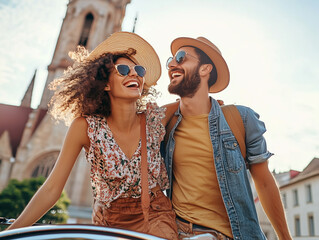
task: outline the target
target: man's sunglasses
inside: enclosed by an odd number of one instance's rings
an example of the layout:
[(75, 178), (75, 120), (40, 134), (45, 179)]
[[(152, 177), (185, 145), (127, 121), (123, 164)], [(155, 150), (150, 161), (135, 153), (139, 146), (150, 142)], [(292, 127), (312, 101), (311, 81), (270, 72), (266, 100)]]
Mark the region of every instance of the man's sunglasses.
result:
[(139, 77), (144, 77), (146, 73), (146, 69), (143, 66), (139, 65), (135, 65), (130, 67), (130, 66), (123, 64), (117, 64), (116, 63), (115, 68), (118, 74), (122, 76), (127, 76), (130, 72), (133, 67), (135, 71)]
[(192, 57), (198, 61), (200, 60), (198, 58), (193, 56), (182, 50), (183, 51), (179, 51), (174, 57), (169, 57), (166, 63), (166, 68), (169, 69), (169, 65), (175, 57), (175, 60), (177, 64), (181, 64), (185, 59), (186, 55), (190, 56), (191, 57)]

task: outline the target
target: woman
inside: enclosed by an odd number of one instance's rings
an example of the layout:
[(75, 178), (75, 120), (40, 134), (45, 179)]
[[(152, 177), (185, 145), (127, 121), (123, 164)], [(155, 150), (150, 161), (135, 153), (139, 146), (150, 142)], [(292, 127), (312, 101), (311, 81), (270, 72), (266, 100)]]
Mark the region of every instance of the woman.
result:
[[(166, 122), (164, 109), (160, 108), (154, 103), (147, 102), (147, 97), (154, 96), (154, 92), (149, 88), (159, 80), (161, 71), (159, 59), (153, 48), (143, 39), (136, 34), (125, 32), (119, 32), (112, 35), (98, 46), (89, 55), (84, 48), (80, 48), (72, 56), (76, 61), (73, 67), (69, 68), (62, 77), (51, 84), (51, 88), (56, 91), (50, 103), (52, 115), (57, 119), (64, 119), (67, 123), (72, 121), (59, 156), (54, 168), (46, 181), (31, 200), (23, 212), (9, 228), (10, 229), (32, 225), (54, 205), (60, 196), (66, 181), (81, 149), (85, 149), (87, 159), (91, 165), (91, 182), (95, 201), (104, 206), (105, 225), (138, 231), (142, 231), (168, 239), (177, 239), (177, 229), (175, 223), (175, 216), (169, 201), (162, 192), (169, 187), (167, 175), (162, 157), (160, 155), (160, 143), (165, 133)], [(148, 191), (151, 201), (148, 213), (143, 215), (141, 204), (141, 161), (140, 112), (143, 106), (146, 117), (148, 176)], [(149, 225), (145, 228), (144, 216)]]

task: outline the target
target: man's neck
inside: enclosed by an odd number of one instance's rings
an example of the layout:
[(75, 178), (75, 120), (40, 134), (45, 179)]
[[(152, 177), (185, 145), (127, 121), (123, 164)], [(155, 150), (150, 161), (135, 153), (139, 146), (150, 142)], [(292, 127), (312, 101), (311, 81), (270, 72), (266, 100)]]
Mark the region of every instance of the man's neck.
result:
[(211, 102), (208, 93), (204, 94), (200, 94), (198, 91), (193, 97), (185, 97), (181, 98), (180, 103), (180, 110), (182, 115), (185, 116), (194, 116), (198, 115), (207, 114), (210, 112), (211, 106)]

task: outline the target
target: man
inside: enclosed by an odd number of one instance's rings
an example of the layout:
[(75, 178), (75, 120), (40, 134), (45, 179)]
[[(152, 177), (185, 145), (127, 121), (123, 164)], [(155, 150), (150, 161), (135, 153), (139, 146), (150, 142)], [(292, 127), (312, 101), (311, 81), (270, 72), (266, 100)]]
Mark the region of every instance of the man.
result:
[[(260, 228), (258, 221), (244, 160), (237, 142), (228, 125), (217, 101), (209, 97), (209, 93), (219, 92), (226, 88), (229, 82), (229, 72), (228, 67), (219, 50), (215, 45), (205, 38), (201, 37), (196, 39), (190, 38), (176, 38), (171, 45), (171, 51), (174, 57), (168, 59), (167, 66), (170, 79), (169, 92), (180, 96), (179, 106), (176, 112), (177, 120), (175, 125), (170, 132), (166, 147), (165, 162), (170, 180), (171, 186), (167, 196), (171, 197), (173, 206), (176, 212), (180, 237), (188, 237), (207, 232), (219, 237), (218, 239), (266, 239)], [(247, 159), (250, 172), (255, 184), (262, 205), (277, 234), (280, 239), (291, 239), (277, 185), (268, 167), (268, 159), (272, 154), (268, 152), (263, 134), (266, 130), (258, 115), (252, 109), (242, 106), (237, 106), (245, 126)]]
[[(177, 119), (169, 134), (163, 154), (170, 181), (171, 188), (168, 193), (176, 212), (180, 238), (209, 233), (217, 239), (266, 239), (259, 225), (244, 160), (242, 156), (237, 142), (228, 125), (217, 101), (210, 97), (208, 93), (218, 93), (227, 87), (229, 82), (229, 72), (228, 67), (219, 50), (215, 45), (205, 38), (200, 37), (196, 39), (190, 38), (176, 38), (171, 45), (171, 51), (174, 57), (169, 58), (167, 62), (168, 73), (171, 81), (168, 87), (169, 92), (180, 96), (180, 102), (168, 105), (168, 113), (173, 110)], [(246, 141), (247, 162), (258, 193), (259, 198), (267, 215), (280, 239), (291, 239), (277, 185), (269, 169), (267, 160), (272, 154), (268, 152), (263, 134), (266, 130), (263, 122), (258, 119), (258, 115), (252, 109), (242, 106), (237, 106), (244, 123), (246, 135)]]

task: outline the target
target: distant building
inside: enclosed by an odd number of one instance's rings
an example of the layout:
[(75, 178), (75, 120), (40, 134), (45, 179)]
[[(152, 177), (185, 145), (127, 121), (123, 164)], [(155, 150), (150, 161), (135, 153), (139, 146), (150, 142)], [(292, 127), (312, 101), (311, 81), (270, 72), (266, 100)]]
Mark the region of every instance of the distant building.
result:
[(287, 183), (280, 186), (283, 202), (285, 209), (289, 227), (291, 232), (294, 239), (303, 240), (319, 240), (319, 158), (314, 158), (302, 172), (297, 176)]
[[(287, 172), (279, 173), (273, 173), (273, 174), (280, 189), (282, 200), (285, 210), (289, 229), (292, 235), (293, 239), (300, 240), (319, 240), (319, 159), (315, 157), (302, 172), (291, 170)], [(274, 240), (278, 239), (272, 226), (265, 213), (257, 196), (256, 190), (252, 181), (252, 187), (255, 198), (255, 204), (261, 227), (268, 240)]]
[[(63, 123), (56, 124), (47, 113), (47, 105), (53, 93), (48, 90), (49, 83), (54, 79), (60, 76), (67, 67), (71, 65), (71, 60), (68, 55), (68, 51), (74, 51), (78, 45), (85, 46), (89, 51), (93, 50), (96, 46), (114, 32), (121, 30), (121, 26), (125, 13), (126, 7), (132, 0), (70, 0), (68, 4), (66, 14), (61, 29), (52, 60), (48, 68), (48, 74), (41, 101), (37, 109), (31, 109), (31, 101), (36, 72), (19, 106), (0, 104), (0, 191), (5, 187), (10, 179), (14, 178), (20, 180), (41, 175), (47, 177), (52, 169), (60, 151), (67, 128)], [(66, 184), (65, 188), (71, 200), (71, 205), (69, 208), (70, 222), (85, 223), (90, 223), (91, 219), (92, 193), (89, 178), (89, 172), (90, 166), (86, 161), (82, 151), (74, 167)]]

